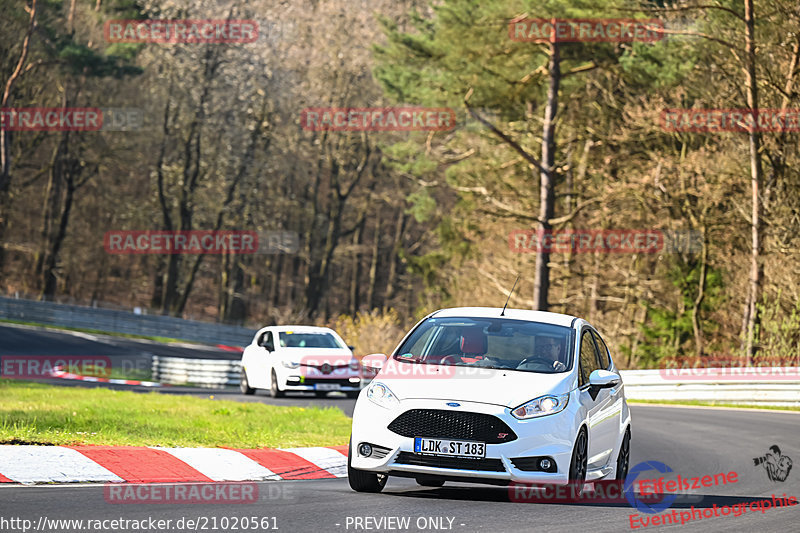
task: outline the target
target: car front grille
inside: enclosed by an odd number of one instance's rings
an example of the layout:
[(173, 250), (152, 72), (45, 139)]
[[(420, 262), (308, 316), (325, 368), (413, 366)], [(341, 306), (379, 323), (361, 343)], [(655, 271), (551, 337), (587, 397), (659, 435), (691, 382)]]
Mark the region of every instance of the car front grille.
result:
[(306, 378), (302, 381), (288, 381), (286, 385), (293, 386), (300, 385), (313, 386), (319, 384), (330, 384), (339, 385), (343, 387), (360, 387), (360, 382), (350, 382), (348, 378), (343, 379), (315, 378)]
[(501, 460), (497, 459), (478, 458), (474, 459), (469, 458), (449, 457), (428, 456), (415, 454), (410, 452), (400, 452), (394, 463), (399, 464), (440, 468), (481, 471), (502, 472), (506, 471), (504, 466)]
[(413, 409), (403, 413), (390, 423), (388, 429), (397, 434), (407, 437), (425, 437), (464, 440), (483, 442), (489, 444), (498, 444), (514, 441), (518, 436), (500, 419), (489, 414), (428, 409)]

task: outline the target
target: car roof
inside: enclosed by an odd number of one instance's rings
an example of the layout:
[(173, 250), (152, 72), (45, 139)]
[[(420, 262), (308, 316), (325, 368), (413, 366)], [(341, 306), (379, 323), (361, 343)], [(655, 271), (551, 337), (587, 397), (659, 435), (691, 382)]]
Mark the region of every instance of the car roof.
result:
[[(577, 317), (570, 315), (549, 312), (506, 308), (503, 318), (529, 321), (562, 326), (570, 328)], [(462, 317), (485, 318), (500, 318), (501, 308), (479, 307), (459, 307), (453, 308), (442, 309), (433, 313), (430, 317)]]

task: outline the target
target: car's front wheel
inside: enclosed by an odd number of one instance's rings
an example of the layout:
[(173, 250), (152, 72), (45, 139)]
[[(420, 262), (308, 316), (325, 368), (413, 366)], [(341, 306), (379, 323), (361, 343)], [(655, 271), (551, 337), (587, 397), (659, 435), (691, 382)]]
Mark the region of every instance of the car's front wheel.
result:
[(573, 486), (572, 490), (576, 498), (582, 497), (586, 477), (588, 461), (588, 436), (585, 428), (581, 428), (578, 434), (573, 451), (569, 472), (569, 483)]
[(630, 447), (631, 432), (628, 426), (624, 435), (617, 461), (616, 468), (616, 480), (624, 481), (627, 476), (629, 467)]
[(378, 493), (382, 491), (388, 479), (388, 475), (355, 469), (351, 466), (352, 454), (352, 438), (348, 445), (348, 461), (347, 465), (348, 479), (349, 484), (352, 489), (357, 492), (361, 492)]
[(271, 378), (270, 395), (273, 398), (280, 398), (284, 396), (285, 392), (280, 390), (278, 386), (277, 376), (274, 369), (271, 374)]
[(254, 394), (256, 389), (250, 387), (248, 382), (247, 377), (246, 371), (242, 367), (240, 378), (240, 390), (242, 394), (250, 395)]

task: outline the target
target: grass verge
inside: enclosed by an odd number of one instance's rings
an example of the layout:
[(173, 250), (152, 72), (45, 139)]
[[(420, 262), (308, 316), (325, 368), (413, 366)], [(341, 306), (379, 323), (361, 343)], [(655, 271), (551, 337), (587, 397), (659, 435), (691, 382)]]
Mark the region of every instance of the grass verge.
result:
[(656, 400), (632, 400), (628, 399), (628, 404), (654, 404), (679, 405), (713, 407), (743, 408), (754, 409), (772, 410), (793, 411), (800, 411), (800, 406), (773, 406), (754, 404), (730, 403), (695, 401), (678, 401)]
[(203, 398), (155, 393), (138, 393), (100, 388), (62, 387), (0, 378), (0, 444), (39, 444), (68, 445), (83, 444), (140, 446), (227, 447), (244, 448), (341, 445), (347, 443), (351, 422), (338, 408), (311, 408), (274, 406), (258, 403), (244, 403), (216, 399), (213, 394)]

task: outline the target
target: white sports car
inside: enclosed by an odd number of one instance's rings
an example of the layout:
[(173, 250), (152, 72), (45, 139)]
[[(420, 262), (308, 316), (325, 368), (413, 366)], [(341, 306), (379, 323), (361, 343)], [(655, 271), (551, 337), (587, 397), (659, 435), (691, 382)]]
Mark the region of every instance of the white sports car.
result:
[(581, 494), (584, 483), (604, 479), (624, 479), (627, 474), (630, 449), (631, 417), (624, 394), (622, 381), (603, 339), (588, 322), (574, 316), (536, 311), (492, 308), (459, 308), (436, 311), (422, 320), (404, 338), (389, 359), (378, 354), (379, 362), (365, 363), (383, 367), (378, 375), (360, 394), (354, 412), (348, 462), (350, 488), (362, 492), (380, 492), (389, 476), (412, 477), (423, 486), (441, 486), (446, 480), (491, 483), (573, 484)]
[(353, 352), (336, 332), (329, 328), (308, 326), (275, 326), (263, 328), (257, 332), (250, 345), (246, 347), (242, 355), (240, 389), (243, 394), (254, 394), (257, 389), (269, 389), (271, 397), (282, 397), (287, 391), (310, 392), (323, 396), (332, 391), (341, 391), (354, 398), (359, 394), (364, 381), (359, 361), (353, 357)]

